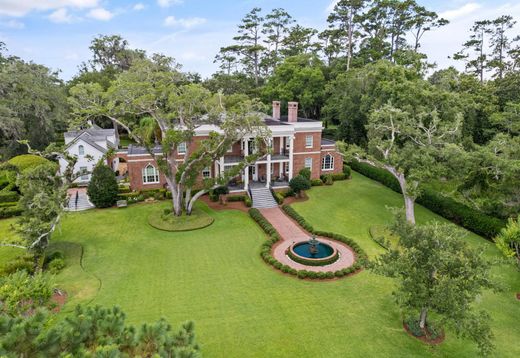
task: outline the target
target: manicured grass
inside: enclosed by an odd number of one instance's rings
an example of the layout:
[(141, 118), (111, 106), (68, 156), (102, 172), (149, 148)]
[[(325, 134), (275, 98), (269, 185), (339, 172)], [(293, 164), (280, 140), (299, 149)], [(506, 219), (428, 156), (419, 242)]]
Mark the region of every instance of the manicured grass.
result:
[[(5, 242), (10, 242), (17, 236), (12, 226), (16, 223), (16, 219), (10, 219), (0, 220), (0, 239)], [(24, 254), (25, 250), (17, 248), (11, 247), (0, 247), (0, 269), (4, 267), (5, 264), (16, 257)]]
[[(244, 213), (237, 211), (212, 211), (201, 203), (197, 207), (216, 219), (212, 225), (200, 230), (185, 232), (166, 232), (157, 230), (147, 225), (147, 218), (151, 211), (168, 207), (168, 202), (157, 204), (137, 204), (123, 210), (113, 209), (95, 210), (67, 215), (55, 237), (53, 246), (67, 252), (67, 267), (57, 277), (59, 286), (67, 290), (72, 297), (64, 310), (71, 310), (77, 302), (107, 305), (119, 304), (126, 312), (130, 321), (137, 324), (164, 316), (175, 326), (186, 320), (195, 320), (198, 341), (205, 357), (475, 357), (476, 349), (470, 341), (456, 339), (449, 331), (446, 341), (440, 346), (430, 347), (405, 334), (402, 329), (401, 318), (391, 295), (394, 282), (366, 271), (341, 280), (326, 282), (311, 282), (284, 275), (270, 268), (259, 258), (259, 248), (265, 237), (258, 226)], [(337, 182), (332, 186), (316, 187), (308, 192), (310, 200), (293, 205), (317, 229), (333, 231), (353, 237), (372, 256), (384, 251), (368, 235), (369, 226), (389, 224), (393, 216), (385, 206), (401, 206), (401, 197), (377, 183), (354, 173), (352, 180)], [(478, 306), (488, 309), (494, 320), (493, 327), (496, 337), (497, 357), (515, 357), (520, 355), (517, 339), (520, 335), (518, 305), (513, 293), (520, 290), (520, 275), (512, 265), (503, 265), (494, 270), (500, 280), (511, 286), (502, 294), (486, 293), (479, 299)], [(474, 246), (483, 246), (490, 257), (499, 255), (492, 244), (474, 235), (468, 235), (467, 241)], [(419, 223), (440, 218), (419, 206), (418, 219)]]
[(148, 215), (148, 223), (153, 227), (160, 230), (169, 231), (189, 231), (204, 228), (212, 224), (215, 219), (202, 210), (195, 208), (189, 216), (184, 215), (179, 217), (172, 215), (171, 212), (165, 213), (162, 208), (158, 207)]

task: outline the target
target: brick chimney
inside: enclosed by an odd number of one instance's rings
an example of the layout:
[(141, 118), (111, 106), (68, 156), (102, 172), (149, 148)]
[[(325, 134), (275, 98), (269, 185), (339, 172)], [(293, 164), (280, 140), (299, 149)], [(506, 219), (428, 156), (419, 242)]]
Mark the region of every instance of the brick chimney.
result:
[(280, 119), (280, 101), (273, 101), (272, 104), (272, 115), (273, 119), (278, 120)]
[(288, 122), (297, 122), (298, 114), (298, 102), (288, 102)]

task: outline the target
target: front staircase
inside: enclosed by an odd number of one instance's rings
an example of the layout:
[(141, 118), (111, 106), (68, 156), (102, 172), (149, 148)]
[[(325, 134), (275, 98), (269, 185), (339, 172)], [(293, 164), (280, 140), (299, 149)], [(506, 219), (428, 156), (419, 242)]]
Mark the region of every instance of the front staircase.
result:
[(270, 189), (265, 187), (259, 188), (251, 188), (250, 192), (252, 199), (252, 208), (269, 208), (278, 207), (277, 203), (273, 197)]
[(88, 196), (85, 190), (78, 190), (76, 191), (69, 192), (69, 200), (68, 204), (67, 211), (81, 211), (91, 209), (95, 207), (89, 200)]

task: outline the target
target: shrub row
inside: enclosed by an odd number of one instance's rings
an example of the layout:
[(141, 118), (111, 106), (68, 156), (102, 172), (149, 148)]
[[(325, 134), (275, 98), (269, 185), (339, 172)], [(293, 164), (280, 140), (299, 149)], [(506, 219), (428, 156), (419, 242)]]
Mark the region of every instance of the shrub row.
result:
[(20, 206), (16, 205), (14, 206), (0, 207), (0, 219), (2, 219), (9, 218), (14, 216), (18, 216), (22, 214), (23, 210)]
[(319, 261), (308, 259), (298, 256), (297, 256), (289, 249), (286, 250), (286, 255), (287, 255), (294, 261), (305, 265), (312, 266), (325, 266), (331, 264), (336, 261), (338, 260), (339, 256), (338, 252), (336, 250), (335, 255), (334, 255), (328, 259), (324, 260), (319, 260)]
[(237, 202), (241, 201), (244, 202), (245, 200), (245, 195), (230, 195), (228, 196), (227, 197), (227, 201), (230, 202)]
[(19, 201), (20, 197), (20, 196), (17, 192), (9, 191), (2, 191), (4, 192), (0, 192), (0, 203), (11, 202), (15, 202)]
[(252, 199), (248, 196), (246, 195), (244, 198), (244, 202), (247, 207), (251, 207), (252, 205)]
[[(356, 243), (349, 239), (340, 235), (335, 234), (337, 240), (347, 243), (357, 253), (357, 259), (354, 265), (344, 269), (333, 272), (334, 271), (322, 272), (317, 272), (305, 270), (297, 270), (276, 260), (271, 254), (272, 246), (281, 239), (277, 231), (263, 216), (258, 209), (252, 209), (248, 210), (250, 215), (260, 226), (269, 237), (262, 245), (260, 254), (263, 260), (268, 264), (281, 271), (298, 277), (302, 279), (306, 278), (315, 279), (324, 279), (344, 276), (353, 273), (358, 270), (361, 269), (365, 261), (366, 256), (364, 252)], [(319, 232), (315, 232), (316, 235), (325, 236), (332, 238), (332, 234), (325, 235), (324, 233)], [(291, 208), (287, 204), (281, 207), (284, 208)], [(306, 223), (308, 227), (313, 227)], [(339, 236), (343, 239), (337, 239)]]
[(1, 203), (0, 204), (0, 208), (3, 207), (10, 207), (18, 205), (18, 202), (3, 202)]
[[(471, 208), (466, 205), (433, 190), (428, 188), (422, 188), (421, 195), (417, 198), (416, 202), (424, 206), (430, 210), (447, 219), (467, 229), (488, 239), (495, 237), (506, 224), (503, 220), (487, 215), (478, 210)], [(391, 174), (386, 171), (361, 162), (353, 161), (350, 164), (352, 168), (365, 176), (377, 181), (397, 192), (402, 193), (398, 182)]]
[(283, 204), (285, 196), (280, 192), (278, 192), (274, 191), (271, 187), (271, 192), (275, 200), (279, 205)]

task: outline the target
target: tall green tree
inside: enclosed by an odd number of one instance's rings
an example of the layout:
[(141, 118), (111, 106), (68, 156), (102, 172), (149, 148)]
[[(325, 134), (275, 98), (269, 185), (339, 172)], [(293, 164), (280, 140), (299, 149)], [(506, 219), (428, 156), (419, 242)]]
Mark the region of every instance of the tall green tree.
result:
[(280, 51), (281, 48), (289, 31), (289, 27), (294, 21), (287, 11), (281, 8), (276, 8), (265, 16), (265, 21), (262, 26), (262, 32), (265, 36), (264, 42), (267, 46), (267, 53), (264, 60), (265, 65), (268, 69), (268, 73), (271, 73), (276, 67), (281, 60)]
[(338, 38), (339, 44), (342, 44), (345, 50), (346, 60), (346, 70), (349, 71), (354, 51), (357, 41), (361, 35), (359, 30), (360, 24), (358, 20), (359, 15), (366, 4), (367, 0), (340, 0), (335, 5), (332, 12), (328, 16), (327, 21), (331, 29), (336, 29), (330, 34)]
[(280, 54), (285, 57), (289, 57), (304, 54), (317, 54), (319, 50), (319, 45), (314, 39), (318, 32), (317, 30), (312, 28), (306, 27), (296, 24), (295, 26), (291, 27), (287, 35), (283, 40), (281, 49), (280, 50)]
[(280, 100), (284, 102), (291, 101), (299, 101), (299, 109), (307, 118), (319, 118), (320, 114), (320, 109), (324, 100), (324, 95), (325, 79), (323, 71), (323, 63), (316, 56), (310, 55), (301, 55), (287, 58), (284, 62), (278, 66), (269, 80), (262, 90), (263, 96), (267, 102), (275, 100)]
[(483, 83), (485, 74), (489, 65), (489, 56), (487, 49), (489, 38), (491, 33), (490, 26), (491, 22), (488, 20), (476, 21), (471, 29), (470, 39), (463, 44), (463, 49), (452, 56), (456, 60), (462, 60), (466, 62), (466, 70), (468, 70), (479, 78), (480, 82)]
[(510, 218), (509, 219), (506, 227), (502, 229), (498, 236), (494, 240), (497, 246), (500, 250), (506, 257), (515, 258), (518, 266), (520, 269), (520, 214), (516, 219)]
[(261, 56), (264, 49), (261, 43), (262, 25), (263, 27), (264, 19), (260, 14), (262, 8), (254, 7), (242, 20), (238, 27), (238, 35), (233, 38), (239, 45), (238, 50), (242, 57), (241, 60), (246, 70), (255, 80), (256, 87), (260, 82), (260, 69)]
[(66, 94), (63, 82), (58, 78), (58, 74), (43, 66), (30, 62), (26, 62), (16, 57), (10, 56), (0, 63), (0, 142), (4, 143), (0, 151), (7, 158), (25, 152), (25, 147), (16, 141), (24, 139), (29, 141), (33, 147), (42, 150), (51, 142), (56, 139), (56, 133), (63, 131), (66, 127), (66, 123), (68, 110), (66, 100)]
[(507, 31), (513, 28), (516, 23), (511, 15), (503, 15), (490, 22), (491, 31), (490, 44), (492, 50), (489, 65), (492, 69), (495, 69), (495, 76), (502, 79), (506, 70), (510, 67), (508, 53), (511, 47), (511, 41), (508, 36)]
[(406, 221), (400, 214), (391, 231), (400, 239), (397, 247), (378, 257), (371, 267), (377, 273), (397, 279), (397, 290), (393, 293), (397, 303), (405, 313), (416, 317), (421, 329), (425, 329), (432, 314), (439, 320), (440, 325), (449, 327), (459, 336), (474, 340), (482, 354), (489, 354), (493, 348), (492, 340), (493, 336), (489, 325), (490, 315), (484, 311), (476, 312), (473, 303), (484, 289), (499, 289), (490, 274), (491, 264), (484, 259), (482, 250), (476, 251), (468, 247), (462, 233), (452, 225), (433, 223), (426, 225), (415, 226)]

